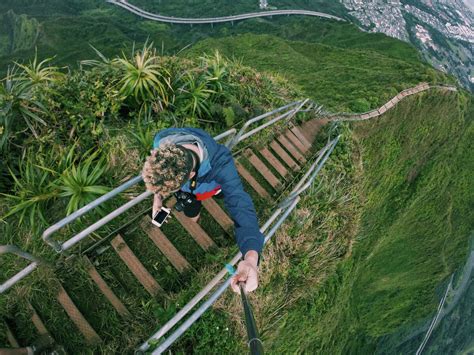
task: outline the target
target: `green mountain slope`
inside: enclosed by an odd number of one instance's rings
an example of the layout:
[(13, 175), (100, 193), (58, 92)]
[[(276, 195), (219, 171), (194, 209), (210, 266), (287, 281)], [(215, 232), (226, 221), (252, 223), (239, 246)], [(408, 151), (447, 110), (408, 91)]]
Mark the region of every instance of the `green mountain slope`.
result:
[[(443, 94), (436, 92), (409, 99), (375, 122), (357, 124), (353, 131), (360, 156), (357, 162), (361, 174), (358, 186), (353, 187), (360, 202), (359, 209), (361, 215), (353, 241), (352, 250), (323, 283), (310, 285), (295, 304), (287, 309), (278, 327), (270, 333), (267, 343), (276, 354), (295, 350), (312, 353), (374, 353), (379, 337), (413, 325), (432, 314), (438, 303), (436, 288), (465, 260), (470, 232), (474, 229), (472, 206), (474, 199), (472, 181), (474, 165), (471, 154), (474, 135), (474, 108), (472, 100), (463, 94)], [(316, 276), (321, 270), (315, 269), (310, 272)], [(381, 353), (391, 350), (381, 348)]]
[[(266, 299), (259, 311), (261, 325), (265, 330), (265, 340), (272, 353), (284, 353), (296, 351), (315, 353), (369, 353), (375, 351), (379, 337), (412, 325), (429, 316), (437, 307), (436, 289), (464, 260), (472, 224), (473, 189), (469, 183), (472, 179), (473, 163), (471, 155), (473, 135), (473, 112), (472, 97), (465, 93), (453, 94), (434, 92), (411, 98), (402, 103), (379, 120), (352, 125), (353, 146), (345, 152), (353, 157), (352, 168), (336, 175), (334, 169), (327, 170), (329, 185), (340, 188), (360, 203), (349, 213), (343, 204), (333, 212), (348, 219), (346, 227), (340, 229), (340, 222), (333, 224), (336, 237), (323, 236), (317, 225), (311, 225), (306, 232), (297, 229), (292, 236), (303, 234), (316, 241), (299, 249), (291, 244), (286, 245), (292, 251), (275, 260), (270, 259), (264, 289), (256, 297)], [(193, 47), (186, 55), (192, 56), (216, 48), (262, 70), (281, 73), (298, 83), (306, 94), (331, 109), (349, 109), (359, 111), (379, 105), (398, 89), (422, 80), (447, 80), (442, 75), (422, 64), (393, 58), (370, 49), (341, 49), (325, 45), (286, 41), (272, 36), (247, 34), (223, 39), (208, 39)], [(269, 316), (271, 305), (286, 302), (291, 305)], [(327, 245), (322, 253), (310, 253), (311, 249), (319, 250), (321, 242)], [(335, 262), (331, 244), (337, 245), (339, 256)], [(318, 206), (325, 205), (325, 194), (319, 196)], [(317, 202), (307, 201), (308, 210)], [(279, 264), (286, 265), (291, 270), (283, 270)], [(307, 265), (321, 265), (323, 270)], [(328, 215), (325, 211), (321, 224)]]
[(259, 69), (282, 74), (301, 86), (307, 95), (332, 110), (352, 109), (355, 113), (379, 106), (403, 88), (413, 86), (422, 81), (436, 82), (441, 79), (446, 80), (444, 76), (420, 62), (413, 62), (411, 58), (407, 61), (396, 59), (372, 49), (344, 48), (322, 44), (297, 41), (289, 41), (274, 36), (246, 34), (237, 36), (215, 39), (208, 39), (199, 43), (187, 52), (189, 57), (193, 57), (202, 53), (217, 49), (229, 57), (235, 57), (247, 64)]

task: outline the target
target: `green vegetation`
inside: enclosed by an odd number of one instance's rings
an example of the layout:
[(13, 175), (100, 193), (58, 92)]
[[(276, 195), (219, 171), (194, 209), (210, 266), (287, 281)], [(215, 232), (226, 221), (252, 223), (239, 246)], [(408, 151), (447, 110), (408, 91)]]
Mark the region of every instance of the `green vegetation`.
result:
[(362, 112), (367, 109), (379, 107), (402, 89), (413, 86), (422, 81), (436, 82), (440, 80), (445, 81), (445, 76), (422, 64), (393, 58), (373, 51), (356, 48), (339, 48), (322, 44), (316, 44), (284, 40), (273, 36), (247, 34), (234, 37), (228, 37), (221, 39), (209, 39), (201, 42), (186, 53), (191, 57), (209, 51), (217, 49), (228, 56), (232, 56), (241, 59), (243, 63), (250, 65), (260, 70), (283, 73), (289, 78), (300, 85), (305, 94), (332, 111), (341, 111), (349, 109), (355, 112)]
[[(0, 3), (0, 14), (14, 7), (17, 26), (24, 29), (11, 39), (12, 23), (0, 34), (2, 52), (1, 71), (11, 67), (0, 91), (2, 155), (0, 182), (0, 213), (7, 223), (0, 223), (0, 244), (12, 243), (54, 262), (58, 257), (38, 239), (42, 227), (65, 216), (107, 189), (137, 174), (156, 131), (169, 126), (195, 125), (215, 133), (296, 98), (309, 97), (333, 111), (361, 111), (379, 106), (399, 91), (423, 81), (451, 84), (454, 80), (424, 64), (413, 47), (382, 35), (362, 33), (352, 25), (299, 17), (260, 19), (231, 24), (187, 27), (145, 21), (101, 1), (41, 1), (7, 1)], [(268, 352), (273, 353), (370, 353), (380, 349), (379, 339), (427, 318), (436, 307), (435, 288), (463, 261), (472, 224), (472, 180), (473, 102), (466, 93), (444, 93), (435, 91), (407, 99), (380, 119), (336, 128), (344, 136), (315, 185), (263, 256), (260, 289), (251, 297)], [(129, 350), (173, 315), (228, 258), (235, 249), (232, 238), (212, 223), (205, 212), (201, 223), (220, 248), (205, 254), (177, 223), (164, 226), (164, 231), (196, 270), (179, 275), (135, 223), (121, 231), (128, 244), (169, 296), (151, 299), (111, 249), (88, 253), (104, 278), (136, 318), (123, 322), (86, 277), (86, 267), (80, 259), (61, 259), (55, 271), (41, 269), (33, 286), (16, 288), (0, 300), (0, 314), (11, 320), (13, 314), (23, 342), (34, 338), (25, 309), (25, 300), (31, 301), (43, 317), (50, 319), (50, 331), (71, 350), (86, 350), (83, 340), (54, 300), (59, 278), (106, 344), (90, 350), (105, 353)], [(174, 347), (175, 352), (230, 353), (246, 351), (239, 299), (229, 292)], [(143, 190), (138, 187), (56, 236), (61, 240)], [(91, 237), (91, 243), (112, 234), (117, 227), (142, 212), (143, 204)], [(13, 258), (2, 259), (0, 281), (25, 265)], [(199, 42), (176, 57), (162, 56)], [(190, 2), (189, 12), (197, 16), (199, 3)], [(315, 150), (325, 142), (329, 127), (315, 144)], [(318, 11), (320, 2), (306, 5)], [(158, 51), (144, 43), (155, 41)], [(32, 36), (38, 23), (39, 36)], [(171, 10), (174, 3), (162, 1)], [(0, 345), (6, 341), (1, 330)], [(340, 4), (332, 5), (337, 15)], [(127, 54), (117, 57), (122, 47)], [(139, 51), (131, 50), (134, 40)]]
[[(44, 212), (53, 204), (58, 204), (57, 198), (66, 198), (68, 213), (90, 201), (94, 196), (105, 191), (98, 183), (114, 184), (130, 174), (136, 174), (138, 162), (129, 162), (129, 168), (117, 167), (120, 171), (106, 173), (117, 154), (126, 154), (129, 149), (135, 151), (130, 155), (138, 157), (148, 150), (151, 137), (158, 129), (173, 125), (199, 125), (213, 133), (221, 131), (229, 125), (239, 124), (245, 119), (272, 107), (281, 105), (296, 94), (291, 88), (280, 89), (275, 86), (285, 84), (268, 76), (263, 77), (251, 70), (221, 57), (219, 53), (202, 57), (195, 62), (174, 57), (159, 57), (151, 47), (144, 47), (131, 58), (125, 57), (109, 60), (99, 52), (101, 60), (87, 61), (83, 64), (91, 67), (65, 75), (44, 61), (38, 64), (36, 57), (29, 66), (18, 65), (2, 84), (0, 92), (1, 114), (0, 119), (2, 158), (3, 192), (12, 186), (16, 194), (7, 196), (10, 208), (7, 217), (21, 212), (21, 223), (28, 215), (29, 225), (39, 228), (45, 225), (38, 221), (50, 222), (62, 216), (54, 214), (45, 219)], [(122, 146), (116, 146), (118, 138), (122, 140)], [(132, 143), (137, 142), (141, 151)], [(85, 156), (79, 162), (77, 156)], [(241, 83), (244, 76), (247, 84)]]
[[(76, 0), (65, 3), (55, 0), (39, 1), (22, 1), (16, 2), (9, 0), (0, 4), (0, 15), (12, 9), (18, 14), (24, 14), (31, 19), (37, 19), (39, 25), (39, 34), (34, 42), (14, 43), (14, 46), (23, 48), (14, 52), (0, 52), (0, 72), (5, 73), (8, 65), (14, 60), (20, 61), (33, 56), (35, 45), (41, 58), (55, 56), (55, 63), (59, 65), (77, 65), (78, 60), (90, 58), (94, 53), (89, 44), (111, 57), (124, 48), (132, 48), (134, 41), (140, 46), (148, 40), (153, 41), (165, 54), (175, 54), (183, 48), (206, 38), (213, 37), (233, 36), (238, 34), (249, 33), (269, 34), (293, 40), (321, 43), (341, 48), (350, 48), (371, 49), (405, 61), (418, 62), (418, 55), (410, 45), (390, 38), (384, 35), (363, 33), (352, 24), (301, 16), (255, 19), (237, 22), (233, 25), (229, 23), (210, 25), (189, 26), (175, 25), (143, 20), (125, 10), (99, 0), (81, 1)], [(315, 10), (332, 12), (320, 6), (341, 7), (339, 3), (323, 1), (296, 5)], [(183, 8), (189, 10), (195, 16), (208, 16), (201, 7), (203, 2), (186, 4)], [(0, 33), (6, 36), (14, 29), (7, 25)], [(173, 6), (174, 2), (162, 2), (164, 6)], [(213, 7), (218, 11), (227, 7), (217, 7), (213, 2)], [(226, 2), (225, 5), (233, 7), (232, 3)], [(252, 6), (257, 6), (259, 2), (252, 2)]]
[[(276, 353), (295, 351), (318, 353), (371, 353), (375, 351), (379, 337), (392, 333), (401, 327), (408, 327), (430, 315), (436, 308), (438, 300), (435, 291), (438, 285), (464, 262), (468, 245), (469, 234), (473, 227), (472, 211), (468, 206), (472, 204), (473, 194), (471, 183), (473, 163), (469, 153), (473, 135), (473, 101), (466, 95), (430, 93), (404, 101), (380, 120), (356, 125), (354, 129), (358, 160), (354, 166), (359, 167), (357, 191), (351, 191), (359, 200), (357, 209), (361, 215), (356, 227), (352, 228), (352, 249), (327, 278), (321, 277), (321, 268), (310, 268), (308, 279), (320, 277), (314, 288), (302, 293), (300, 299), (292, 307), (287, 307), (277, 328), (270, 333), (267, 342)], [(320, 265), (325, 255), (317, 254), (316, 265)], [(307, 281), (304, 287), (310, 287)], [(313, 265), (311, 258), (308, 265)]]
[(0, 21), (1, 25), (0, 30), (0, 53), (10, 54), (21, 50), (30, 49), (35, 43), (39, 34), (39, 22), (34, 18), (29, 18), (25, 15), (17, 15), (11, 9), (9, 11), (0, 16)]
[[(33, 254), (49, 260), (54, 267), (37, 270), (35, 281), (24, 288), (15, 289), (0, 301), (0, 314), (12, 322), (24, 343), (36, 337), (28, 322), (27, 300), (31, 302), (48, 322), (49, 329), (68, 350), (86, 349), (82, 339), (55, 300), (59, 279), (71, 293), (71, 297), (100, 334), (104, 334), (105, 344), (96, 351), (115, 352), (119, 349), (130, 349), (172, 315), (179, 304), (184, 304), (190, 297), (236, 248), (230, 236), (213, 223), (205, 212), (201, 224), (220, 248), (205, 254), (179, 224), (173, 222), (162, 229), (194, 268), (180, 276), (144, 233), (134, 225), (121, 231), (132, 249), (166, 291), (168, 296), (150, 298), (113, 251), (89, 255), (114, 290), (136, 316), (131, 322), (123, 322), (97, 291), (86, 273), (87, 265), (79, 258), (63, 260), (41, 241), (40, 235), (45, 227), (66, 216), (123, 181), (137, 175), (145, 156), (149, 150), (154, 133), (169, 126), (199, 126), (216, 135), (230, 126), (240, 125), (247, 119), (302, 96), (282, 79), (259, 73), (239, 63), (222, 57), (218, 52), (192, 60), (158, 55), (152, 46), (145, 46), (130, 57), (125, 55), (110, 59), (97, 51), (98, 59), (83, 61), (80, 70), (67, 72), (51, 65), (50, 60), (40, 61), (36, 57), (27, 65), (16, 64), (7, 78), (1, 83), (0, 100), (2, 109), (0, 119), (2, 148), (0, 217), (0, 244), (15, 244)], [(143, 187), (138, 186), (60, 232), (55, 238), (62, 241), (142, 191)], [(94, 234), (89, 241), (81, 244), (82, 251), (100, 238), (116, 235), (115, 229), (135, 217), (141, 218), (151, 205), (148, 200)], [(2, 258), (1, 281), (15, 274), (26, 263), (15, 258)], [(222, 325), (229, 323), (226, 319), (217, 317)], [(225, 345), (231, 347), (234, 343), (226, 341)]]

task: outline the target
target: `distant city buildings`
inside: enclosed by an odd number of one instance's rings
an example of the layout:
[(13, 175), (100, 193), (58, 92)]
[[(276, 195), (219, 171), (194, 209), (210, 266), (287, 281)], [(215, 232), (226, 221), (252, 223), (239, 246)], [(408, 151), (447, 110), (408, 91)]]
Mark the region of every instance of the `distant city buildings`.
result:
[(418, 47), (426, 59), (439, 69), (455, 74), (465, 86), (474, 91), (473, 83), (474, 65), (474, 13), (465, 4), (462, 0), (418, 0), (403, 4), (400, 0), (340, 0), (352, 16), (358, 20), (361, 27), (369, 32), (380, 32), (392, 37), (411, 43)]
[(428, 31), (422, 26), (417, 24), (415, 27), (416, 31), (415, 35), (422, 43), (434, 49), (432, 50), (436, 50), (438, 49), (434, 43)]

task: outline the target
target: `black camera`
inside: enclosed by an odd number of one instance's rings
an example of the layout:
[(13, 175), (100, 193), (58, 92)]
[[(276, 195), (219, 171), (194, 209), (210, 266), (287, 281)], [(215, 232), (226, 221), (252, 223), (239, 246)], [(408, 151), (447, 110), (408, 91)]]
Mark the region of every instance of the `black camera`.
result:
[(193, 203), (195, 196), (191, 193), (186, 192), (182, 191), (179, 191), (174, 193), (175, 196), (177, 201), (174, 207), (178, 212), (182, 212), (185, 208), (187, 206)]

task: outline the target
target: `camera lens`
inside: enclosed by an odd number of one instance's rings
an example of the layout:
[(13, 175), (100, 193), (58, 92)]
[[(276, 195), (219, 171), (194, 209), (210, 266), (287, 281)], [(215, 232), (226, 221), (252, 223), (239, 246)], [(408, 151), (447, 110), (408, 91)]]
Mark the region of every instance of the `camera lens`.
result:
[(184, 208), (184, 207), (181, 202), (182, 201), (178, 201), (175, 205), (175, 209), (179, 212), (182, 212)]

